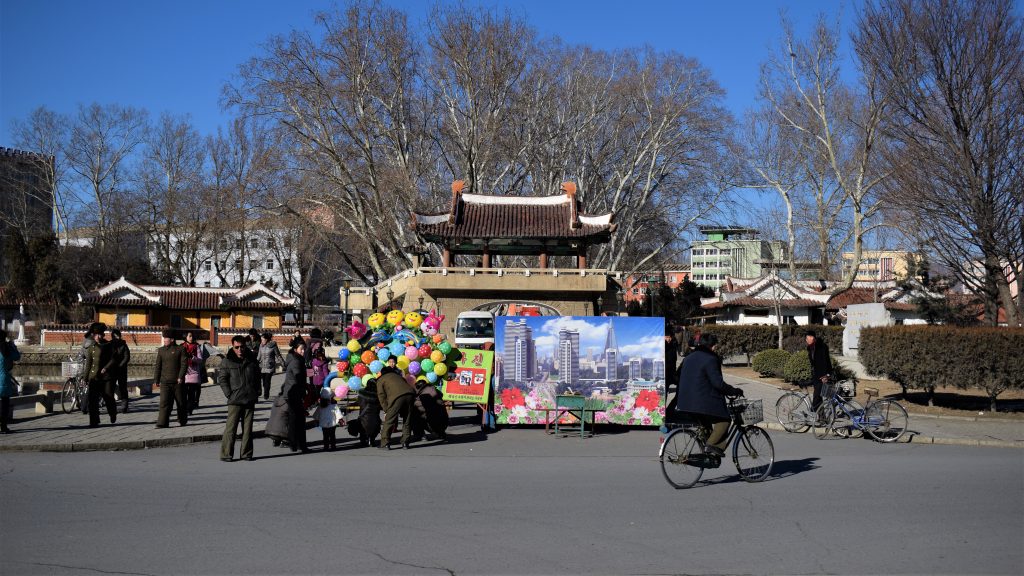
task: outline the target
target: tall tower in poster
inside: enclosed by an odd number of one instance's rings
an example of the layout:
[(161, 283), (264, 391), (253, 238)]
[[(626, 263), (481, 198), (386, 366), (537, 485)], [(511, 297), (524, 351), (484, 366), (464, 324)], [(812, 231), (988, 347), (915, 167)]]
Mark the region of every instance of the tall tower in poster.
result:
[(536, 350), (531, 328), (525, 320), (506, 320), (504, 340), (504, 352), (510, 357), (502, 363), (502, 380), (509, 381), (524, 382), (532, 378), (536, 373)]
[(561, 329), (559, 332), (557, 356), (559, 375), (559, 382), (574, 386), (579, 380), (579, 332), (575, 330)]
[(614, 329), (614, 322), (609, 320), (608, 329), (604, 351), (604, 357), (606, 365), (606, 380), (618, 380), (618, 374), (619, 352), (617, 345)]

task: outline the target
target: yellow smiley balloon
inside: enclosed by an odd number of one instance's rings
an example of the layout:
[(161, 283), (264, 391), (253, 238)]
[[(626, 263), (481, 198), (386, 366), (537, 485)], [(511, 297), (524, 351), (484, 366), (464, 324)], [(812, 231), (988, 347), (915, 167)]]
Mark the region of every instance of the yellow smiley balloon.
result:
[(376, 329), (383, 325), (385, 318), (384, 314), (380, 313), (374, 313), (368, 318), (367, 323), (372, 329)]
[(387, 323), (392, 326), (396, 325), (402, 322), (404, 314), (401, 310), (391, 310), (387, 315)]
[(423, 318), (419, 313), (414, 311), (405, 315), (405, 326), (412, 329), (418, 328), (422, 324)]

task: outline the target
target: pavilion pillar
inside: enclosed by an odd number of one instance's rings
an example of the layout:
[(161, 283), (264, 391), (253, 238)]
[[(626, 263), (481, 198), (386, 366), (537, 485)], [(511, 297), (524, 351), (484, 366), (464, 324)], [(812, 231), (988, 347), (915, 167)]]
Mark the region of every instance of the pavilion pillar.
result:
[(580, 252), (577, 256), (577, 265), (578, 269), (586, 269), (586, 252)]
[(442, 258), (442, 267), (446, 268), (450, 267), (451, 263), (451, 253), (449, 247), (445, 246), (443, 249)]
[(485, 245), (483, 248), (482, 257), (482, 268), (491, 268), (491, 256), (489, 246)]
[(548, 258), (548, 254), (546, 249), (540, 253), (540, 269), (547, 269), (549, 265)]

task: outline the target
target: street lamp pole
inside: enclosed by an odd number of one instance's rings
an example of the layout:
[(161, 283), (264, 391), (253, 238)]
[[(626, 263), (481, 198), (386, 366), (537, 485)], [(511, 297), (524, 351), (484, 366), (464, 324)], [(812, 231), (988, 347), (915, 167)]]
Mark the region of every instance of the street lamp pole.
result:
[(345, 296), (343, 315), (343, 321), (342, 326), (346, 328), (348, 324), (349, 308), (349, 298), (351, 286), (351, 281), (347, 279), (343, 282), (344, 297)]

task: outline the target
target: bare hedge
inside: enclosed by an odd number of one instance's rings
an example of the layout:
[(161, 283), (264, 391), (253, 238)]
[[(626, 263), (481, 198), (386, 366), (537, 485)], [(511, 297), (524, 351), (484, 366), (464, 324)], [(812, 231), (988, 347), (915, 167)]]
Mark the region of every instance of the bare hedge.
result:
[(989, 327), (967, 328), (943, 326), (892, 326), (863, 329), (860, 334), (859, 357), (865, 368), (870, 374), (887, 377), (906, 389), (920, 389), (929, 393), (929, 404), (936, 388), (979, 389), (985, 391), (989, 398), (991, 411), (997, 411), (996, 397), (1007, 390), (1024, 388), (1024, 329), (998, 328)]

